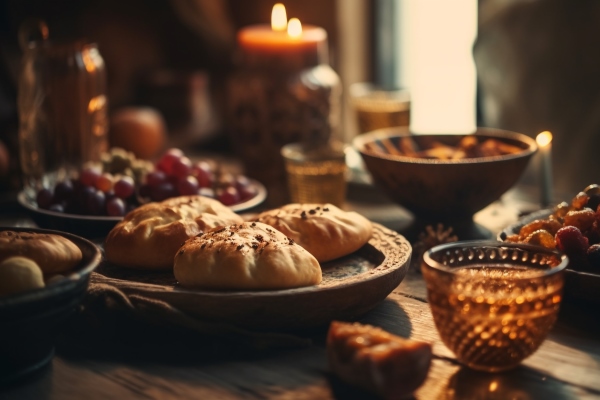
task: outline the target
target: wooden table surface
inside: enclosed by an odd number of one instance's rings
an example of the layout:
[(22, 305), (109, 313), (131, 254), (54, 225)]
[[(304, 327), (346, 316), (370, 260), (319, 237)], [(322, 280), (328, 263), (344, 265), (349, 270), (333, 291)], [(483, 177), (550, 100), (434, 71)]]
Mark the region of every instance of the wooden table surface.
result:
[[(109, 336), (100, 327), (97, 336), (86, 331), (69, 331), (71, 324), (66, 327), (59, 341), (56, 355), (49, 366), (25, 379), (0, 388), (0, 399), (189, 399), (367, 399), (375, 397), (337, 380), (328, 370), (324, 342), (326, 327), (294, 334), (312, 339), (312, 344), (306, 347), (286, 350), (243, 350), (231, 343), (150, 326), (135, 326), (114, 324)], [(564, 304), (557, 324), (539, 350), (519, 367), (509, 372), (494, 374), (476, 372), (460, 365), (441, 341), (435, 328), (426, 298), (425, 286), (419, 273), (412, 269), (401, 284), (379, 305), (361, 318), (360, 322), (376, 325), (398, 335), (433, 343), (434, 359), (426, 383), (414, 394), (417, 399), (583, 399), (600, 398), (600, 313), (572, 304)], [(535, 208), (520, 189), (515, 189), (474, 217), (477, 222), (494, 232), (517, 219), (520, 211)], [(406, 213), (401, 209), (380, 199), (373, 202), (351, 198), (347, 207), (359, 210), (373, 220), (395, 228), (405, 223)], [(4, 223), (27, 225), (27, 220), (19, 217), (9, 218), (4, 216)]]

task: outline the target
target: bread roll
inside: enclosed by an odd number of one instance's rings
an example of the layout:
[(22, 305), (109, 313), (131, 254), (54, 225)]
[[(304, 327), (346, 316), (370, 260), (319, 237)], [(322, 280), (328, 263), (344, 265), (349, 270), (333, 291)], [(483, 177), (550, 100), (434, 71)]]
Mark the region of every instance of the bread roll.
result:
[(40, 267), (44, 274), (48, 275), (68, 271), (74, 268), (82, 259), (82, 253), (79, 247), (65, 237), (59, 235), (33, 232), (11, 231), (0, 231), (0, 263), (9, 257), (18, 256), (22, 256), (31, 259)]
[(372, 225), (370, 221), (356, 212), (346, 212), (331, 204), (298, 204), (294, 203), (279, 208), (261, 213), (256, 219), (277, 229), (306, 249), (321, 262), (332, 260), (354, 252), (368, 242), (372, 233)]
[(201, 196), (183, 196), (175, 198), (168, 199), (160, 203), (149, 203), (139, 207), (127, 214), (122, 221), (115, 226), (107, 236), (104, 246), (107, 260), (114, 264), (131, 268), (155, 270), (167, 270), (172, 268), (175, 254), (186, 240), (214, 227), (229, 225), (235, 223), (241, 223), (243, 219), (221, 203), (216, 200)]
[(260, 222), (246, 222), (216, 229), (189, 240), (182, 246), (175, 257), (174, 272), (175, 276), (182, 286), (194, 288), (251, 290), (284, 289), (320, 284), (322, 276), (319, 263), (313, 256), (282, 233)]

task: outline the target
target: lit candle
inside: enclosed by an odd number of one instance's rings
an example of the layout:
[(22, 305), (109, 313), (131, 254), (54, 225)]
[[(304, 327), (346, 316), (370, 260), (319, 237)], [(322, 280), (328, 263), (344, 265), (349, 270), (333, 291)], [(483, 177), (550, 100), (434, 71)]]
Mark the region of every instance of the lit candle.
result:
[(238, 33), (238, 44), (242, 54), (244, 64), (248, 66), (257, 66), (270, 69), (278, 68), (295, 69), (304, 68), (321, 64), (327, 63), (328, 54), (327, 41), (327, 33), (323, 28), (309, 25), (303, 26), (297, 18), (292, 18), (288, 23), (285, 7), (278, 3), (273, 7), (270, 26), (266, 24), (252, 25), (241, 29)]
[(551, 154), (552, 150), (552, 134), (548, 131), (544, 131), (537, 135), (536, 140), (540, 154), (539, 156), (540, 162), (541, 184), (541, 198), (540, 198), (542, 207), (547, 207), (552, 203), (553, 197), (552, 193), (553, 189), (552, 178), (552, 158)]

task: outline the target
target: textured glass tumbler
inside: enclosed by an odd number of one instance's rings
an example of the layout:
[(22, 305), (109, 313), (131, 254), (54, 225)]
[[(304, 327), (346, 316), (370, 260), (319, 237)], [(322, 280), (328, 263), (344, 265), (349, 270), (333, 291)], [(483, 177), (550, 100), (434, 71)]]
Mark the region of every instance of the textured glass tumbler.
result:
[(536, 351), (546, 337), (556, 320), (561, 300), (564, 281), (563, 272), (568, 263), (568, 258), (560, 253), (535, 246), (489, 241), (474, 241), (470, 242), (458, 242), (437, 246), (424, 253), (422, 271), (427, 286), (428, 298), (435, 324), (443, 341), (460, 362), (474, 369), (492, 372), (514, 368), (524, 359)]
[(346, 173), (347, 169), (343, 143), (335, 142), (327, 145), (314, 147), (299, 143), (288, 144), (282, 148), (281, 153), (285, 161), (285, 167), (287, 174), (287, 180), (291, 201), (298, 203), (330, 203), (340, 207), (344, 204), (346, 193)]

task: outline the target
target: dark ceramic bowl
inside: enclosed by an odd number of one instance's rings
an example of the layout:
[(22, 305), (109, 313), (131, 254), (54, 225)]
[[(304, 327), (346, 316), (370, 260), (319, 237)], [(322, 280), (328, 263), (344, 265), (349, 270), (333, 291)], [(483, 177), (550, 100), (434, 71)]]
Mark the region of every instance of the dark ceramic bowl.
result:
[[(407, 128), (387, 128), (357, 136), (352, 144), (360, 153), (376, 185), (382, 188), (391, 199), (403, 206), (420, 218), (442, 220), (468, 218), (497, 199), (515, 184), (525, 169), (530, 159), (537, 149), (535, 140), (522, 134), (488, 128), (478, 128), (474, 135), (481, 140), (492, 138), (520, 148), (523, 151), (506, 155), (455, 160), (428, 159), (388, 154), (380, 151), (372, 151), (370, 145), (380, 146), (381, 140), (389, 139), (396, 147), (400, 138), (411, 134)], [(451, 146), (456, 146), (465, 135), (448, 134), (411, 135), (416, 144), (423, 145), (432, 139)]]
[(75, 311), (85, 294), (91, 273), (101, 261), (101, 253), (98, 247), (86, 239), (67, 233), (49, 230), (25, 228), (0, 227), (0, 231), (12, 230), (10, 231), (49, 233), (63, 236), (73, 242), (81, 249), (83, 257), (78, 266), (68, 273), (64, 274), (64, 278), (49, 284), (43, 288), (0, 298), (0, 383), (8, 382), (34, 371), (48, 363), (53, 355), (56, 335), (64, 321)]

